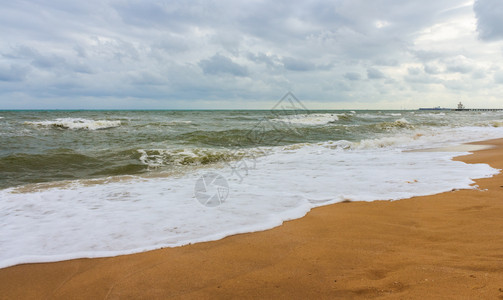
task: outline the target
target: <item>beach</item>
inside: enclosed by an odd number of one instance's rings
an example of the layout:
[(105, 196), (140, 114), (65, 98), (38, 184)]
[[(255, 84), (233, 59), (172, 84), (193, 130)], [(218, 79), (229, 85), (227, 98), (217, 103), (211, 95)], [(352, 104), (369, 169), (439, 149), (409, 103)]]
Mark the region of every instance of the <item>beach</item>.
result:
[[(431, 298), (454, 299), (495, 298), (503, 296), (503, 221), (503, 173), (493, 177), (475, 180), (479, 189), (453, 191), (431, 196), (416, 197), (395, 201), (349, 202), (314, 208), (303, 218), (286, 222), (281, 226), (265, 231), (235, 235), (220, 240), (109, 258), (81, 259), (50, 263), (26, 264), (0, 269), (0, 299), (108, 299), (129, 298), (162, 299), (249, 298)], [(494, 148), (477, 151), (473, 154), (455, 158), (466, 163), (486, 163), (497, 169), (503, 169), (503, 139), (479, 142)]]
[(503, 88), (503, 0), (386, 2), (375, 5), (358, 1), (226, 1), (104, 1), (12, 1), (4, 3), (0, 15), (3, 29), (0, 60), (0, 299), (356, 299), (379, 298), (404, 299), (503, 299)]

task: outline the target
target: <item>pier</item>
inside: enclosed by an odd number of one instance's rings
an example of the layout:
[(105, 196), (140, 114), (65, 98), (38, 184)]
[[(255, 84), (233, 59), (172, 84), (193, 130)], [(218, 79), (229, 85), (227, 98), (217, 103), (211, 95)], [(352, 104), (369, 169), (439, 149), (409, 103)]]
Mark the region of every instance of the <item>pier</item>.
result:
[(451, 110), (458, 111), (503, 111), (503, 109), (497, 109), (499, 108), (491, 109), (470, 109), (465, 108), (461, 109), (453, 109)]
[(460, 101), (456, 109), (453, 110), (458, 111), (503, 111), (503, 109), (496, 108), (492, 109), (473, 109), (465, 108), (465, 107)]
[(465, 108), (465, 107), (460, 101), (456, 109), (446, 108), (437, 107), (431, 108), (419, 108), (419, 110), (434, 110), (439, 111), (443, 110), (452, 111), (503, 111), (503, 108)]

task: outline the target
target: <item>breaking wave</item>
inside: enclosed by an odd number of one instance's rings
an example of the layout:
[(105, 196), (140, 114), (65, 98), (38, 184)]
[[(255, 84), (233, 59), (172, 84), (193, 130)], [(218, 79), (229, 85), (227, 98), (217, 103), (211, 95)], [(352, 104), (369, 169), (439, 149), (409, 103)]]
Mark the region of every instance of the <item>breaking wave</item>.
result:
[(497, 120), (492, 120), (494, 121), (489, 121), (481, 124), (482, 126), (493, 127), (503, 127), (503, 121)]
[(277, 118), (271, 119), (271, 121), (276, 122), (290, 123), (297, 125), (314, 125), (312, 126), (321, 125), (325, 125), (330, 123), (334, 123), (341, 119), (347, 119), (349, 115), (343, 114), (338, 114), (326, 113), (324, 114), (308, 114), (292, 115), (284, 116)]
[(413, 129), (414, 127), (409, 121), (404, 118), (402, 118), (392, 122), (383, 122), (376, 124), (376, 127), (382, 130), (391, 131), (389, 130), (398, 129)]
[(204, 165), (227, 161), (238, 160), (243, 158), (260, 154), (260, 149), (241, 149), (234, 151), (226, 149), (211, 149), (196, 148), (192, 149), (141, 149), (137, 150), (140, 155), (139, 160), (145, 165), (151, 168), (155, 168), (159, 167), (168, 166)]
[(28, 125), (33, 125), (38, 127), (42, 127), (58, 129), (88, 130), (95, 130), (112, 128), (121, 126), (121, 121), (115, 120), (93, 120), (78, 118), (59, 118), (57, 119), (48, 121), (30, 122), (28, 121), (24, 123)]

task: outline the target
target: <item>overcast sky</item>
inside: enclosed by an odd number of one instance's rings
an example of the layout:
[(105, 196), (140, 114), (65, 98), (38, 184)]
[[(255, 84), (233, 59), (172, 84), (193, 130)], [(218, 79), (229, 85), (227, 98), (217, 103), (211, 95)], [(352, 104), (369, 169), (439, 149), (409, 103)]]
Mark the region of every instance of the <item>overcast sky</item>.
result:
[(308, 108), (355, 109), (375, 108), (412, 109), (424, 106), (454, 107), (461, 100), (468, 107), (503, 107), (503, 0), (407, 0), (257, 1), (176, 1), (104, 0), (70, 1), (64, 0), (10, 1), (0, 0), (0, 108), (209, 108), (269, 108), (288, 91), (292, 91)]

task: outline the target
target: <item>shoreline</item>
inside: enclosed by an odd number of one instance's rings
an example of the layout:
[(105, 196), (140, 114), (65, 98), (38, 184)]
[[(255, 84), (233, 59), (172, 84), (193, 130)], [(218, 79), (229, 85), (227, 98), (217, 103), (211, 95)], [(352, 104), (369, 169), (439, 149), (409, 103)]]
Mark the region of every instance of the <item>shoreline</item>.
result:
[[(79, 259), (61, 262), (18, 265), (0, 270), (0, 294), (7, 298), (119, 298), (123, 297), (168, 298), (299, 297), (365, 297), (394, 296), (399, 298), (440, 297), (497, 297), (503, 295), (503, 262), (503, 240), (498, 239), (503, 229), (499, 216), (503, 213), (503, 203), (498, 203), (503, 197), (503, 174), (494, 177), (475, 180), (480, 190), (463, 190), (393, 201), (339, 203), (312, 209), (305, 217), (287, 222), (280, 226), (266, 231), (229, 236), (221, 240), (109, 258)], [(488, 163), (494, 168), (503, 169), (503, 139), (469, 143), (475, 145), (493, 145), (494, 147), (477, 151), (473, 154), (454, 158), (469, 163)]]

